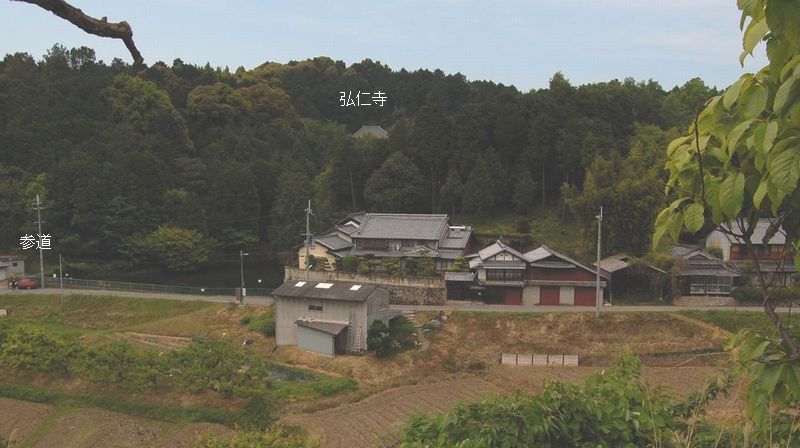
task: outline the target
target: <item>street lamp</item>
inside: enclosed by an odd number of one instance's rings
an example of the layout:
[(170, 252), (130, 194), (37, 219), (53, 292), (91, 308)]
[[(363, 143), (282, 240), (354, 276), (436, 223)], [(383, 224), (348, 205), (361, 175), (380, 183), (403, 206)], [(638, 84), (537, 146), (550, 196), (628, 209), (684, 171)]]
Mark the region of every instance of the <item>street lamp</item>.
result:
[(243, 257), (249, 255), (248, 253), (244, 253), (241, 249), (240, 252), (240, 265), (241, 285), (242, 303), (244, 303), (245, 290), (245, 286), (243, 266)]

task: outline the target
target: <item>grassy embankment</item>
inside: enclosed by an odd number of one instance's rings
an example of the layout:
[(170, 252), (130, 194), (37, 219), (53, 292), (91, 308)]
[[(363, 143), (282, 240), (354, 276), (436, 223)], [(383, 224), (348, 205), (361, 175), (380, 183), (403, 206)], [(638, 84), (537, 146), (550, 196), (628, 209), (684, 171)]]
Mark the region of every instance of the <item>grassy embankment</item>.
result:
[[(766, 314), (760, 311), (701, 310), (688, 310), (681, 313), (683, 314), (713, 324), (729, 332), (734, 334), (743, 329), (748, 328), (763, 334), (777, 335), (776, 330)], [(792, 315), (798, 313), (780, 313), (782, 319), (786, 324), (790, 334), (796, 338), (800, 338), (800, 316)]]
[[(0, 381), (0, 396), (44, 403), (56, 404), (60, 407), (93, 406), (133, 415), (168, 421), (211, 421), (230, 425), (240, 423), (250, 402), (239, 396), (214, 389), (214, 375), (242, 375), (235, 369), (222, 373), (225, 358), (244, 359), (246, 364), (257, 362), (270, 378), (262, 380), (265, 385), (257, 390), (273, 406), (334, 395), (343, 390), (352, 389), (357, 384), (348, 377), (333, 376), (289, 366), (270, 357), (274, 339), (249, 329), (239, 322), (270, 312), (268, 307), (252, 306), (245, 310), (221, 304), (207, 302), (94, 296), (66, 296), (62, 307), (58, 296), (2, 295), (0, 299), (0, 307), (8, 310), (9, 316), (0, 323), (7, 328), (22, 326), (43, 331), (48, 336), (78, 343), (83, 355), (123, 342), (138, 352), (169, 352), (177, 338), (167, 338), (162, 345), (158, 336), (183, 337), (186, 345), (192, 344), (188, 338), (200, 337), (222, 342), (222, 348), (217, 348), (221, 357), (220, 372), (205, 372), (209, 364), (191, 367), (210, 378), (211, 389), (196, 387), (190, 391), (172, 384), (149, 390), (121, 390), (106, 383), (89, 380), (74, 372), (81, 372), (81, 366), (67, 374), (2, 367), (4, 379)], [(245, 339), (253, 339), (256, 343), (246, 348), (240, 344)], [(147, 339), (131, 338), (131, 334), (148, 334)]]

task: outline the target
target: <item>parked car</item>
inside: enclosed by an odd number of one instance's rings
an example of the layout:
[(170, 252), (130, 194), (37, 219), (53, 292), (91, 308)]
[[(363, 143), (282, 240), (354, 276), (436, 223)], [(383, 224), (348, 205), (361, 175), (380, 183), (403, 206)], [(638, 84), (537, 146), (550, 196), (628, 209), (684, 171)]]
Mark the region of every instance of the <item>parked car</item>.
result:
[(20, 289), (29, 289), (27, 290), (39, 288), (39, 283), (35, 280), (27, 278), (20, 280), (17, 283), (17, 288)]

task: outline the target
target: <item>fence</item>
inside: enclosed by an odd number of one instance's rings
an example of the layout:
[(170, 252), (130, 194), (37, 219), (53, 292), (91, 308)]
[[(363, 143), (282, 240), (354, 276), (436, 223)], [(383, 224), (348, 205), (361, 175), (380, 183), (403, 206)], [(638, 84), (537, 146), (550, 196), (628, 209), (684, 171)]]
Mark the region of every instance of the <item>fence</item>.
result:
[[(63, 278), (63, 285), (65, 289), (109, 290), (118, 291), (172, 294), (200, 295), (211, 296), (229, 296), (234, 297), (237, 288), (211, 288), (188, 286), (163, 285), (99, 280), (93, 280), (70, 278)], [(247, 296), (270, 296), (274, 290), (265, 288), (246, 288)], [(58, 288), (61, 284), (59, 278), (49, 278), (45, 278), (44, 286), (52, 288)]]

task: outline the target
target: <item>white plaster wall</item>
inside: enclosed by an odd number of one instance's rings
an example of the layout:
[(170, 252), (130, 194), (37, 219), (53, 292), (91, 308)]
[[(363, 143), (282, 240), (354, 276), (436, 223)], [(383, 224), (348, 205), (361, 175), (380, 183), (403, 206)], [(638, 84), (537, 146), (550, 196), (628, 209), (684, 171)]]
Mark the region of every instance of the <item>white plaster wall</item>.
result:
[(574, 305), (575, 291), (574, 287), (570, 286), (560, 286), (559, 303), (561, 305)]
[(534, 305), (538, 305), (540, 302), (540, 286), (525, 286), (523, 292), (522, 305), (527, 306)]

